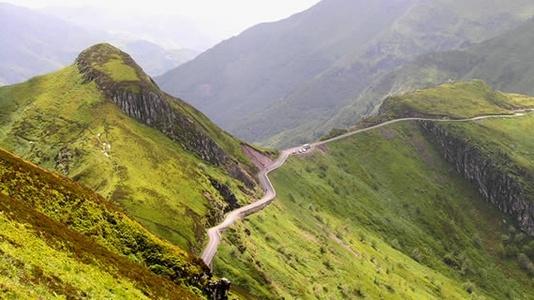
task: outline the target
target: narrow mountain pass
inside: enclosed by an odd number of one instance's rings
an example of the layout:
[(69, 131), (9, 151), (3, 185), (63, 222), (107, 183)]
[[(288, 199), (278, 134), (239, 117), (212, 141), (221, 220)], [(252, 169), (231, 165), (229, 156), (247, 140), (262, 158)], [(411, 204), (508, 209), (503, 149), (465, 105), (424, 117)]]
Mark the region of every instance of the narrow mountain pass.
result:
[(259, 200), (248, 205), (235, 210), (231, 212), (225, 217), (224, 221), (216, 226), (209, 229), (208, 234), (209, 241), (205, 249), (202, 254), (202, 260), (210, 267), (219, 245), (221, 241), (221, 233), (237, 221), (249, 215), (260, 211), (270, 204), (276, 197), (276, 191), (270, 180), (268, 175), (272, 172), (282, 167), (290, 156), (313, 151), (316, 147), (353, 136), (362, 133), (397, 123), (415, 121), (426, 121), (448, 123), (469, 122), (495, 118), (513, 118), (525, 116), (528, 113), (534, 112), (534, 109), (511, 110), (509, 114), (504, 114), (486, 115), (462, 119), (446, 119), (424, 118), (401, 118), (384, 122), (380, 124), (356, 130), (342, 135), (318, 142), (309, 145), (310, 150), (303, 152), (298, 151), (308, 146), (295, 147), (282, 151), (278, 159), (273, 162), (273, 163), (259, 172), (258, 177), (261, 185), (266, 194)]

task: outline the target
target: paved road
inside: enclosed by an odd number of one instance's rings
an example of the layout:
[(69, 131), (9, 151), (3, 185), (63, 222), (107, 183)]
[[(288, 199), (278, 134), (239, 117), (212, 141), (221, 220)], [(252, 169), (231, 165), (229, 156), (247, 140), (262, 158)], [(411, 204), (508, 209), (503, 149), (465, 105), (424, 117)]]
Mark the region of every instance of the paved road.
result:
[(265, 194), (261, 199), (246, 206), (237, 209), (227, 214), (223, 222), (216, 226), (209, 229), (208, 234), (209, 241), (201, 257), (206, 264), (206, 265), (210, 266), (220, 243), (221, 237), (221, 233), (230, 226), (237, 221), (248, 215), (261, 210), (272, 202), (276, 196), (276, 192), (268, 176), (269, 173), (281, 167), (285, 163), (287, 159), (298, 147), (296, 148), (288, 149), (281, 152), (280, 156), (274, 162), (259, 172), (258, 177)]
[(508, 118), (519, 117), (523, 116), (528, 113), (534, 112), (534, 109), (524, 109), (522, 110), (514, 110), (510, 114), (492, 115), (478, 116), (478, 117), (462, 119), (435, 119), (429, 118), (404, 118), (387, 121), (383, 123), (373, 126), (349, 132), (345, 134), (329, 139), (312, 144), (312, 146), (318, 146), (322, 145), (346, 138), (360, 133), (365, 132), (385, 126), (390, 125), (396, 123), (408, 121), (422, 121), (445, 122), (451, 123), (458, 122), (465, 122), (496, 118)]
[[(282, 151), (278, 159), (259, 172), (258, 177), (261, 185), (265, 193), (261, 199), (248, 205), (235, 210), (229, 213), (225, 218), (223, 222), (216, 226), (209, 229), (208, 234), (209, 242), (201, 256), (206, 265), (210, 266), (220, 244), (222, 232), (236, 222), (246, 216), (261, 210), (270, 204), (276, 198), (276, 192), (268, 176), (269, 173), (281, 167), (287, 160), (289, 156), (294, 154), (297, 150), (303, 147), (296, 147)], [(518, 110), (514, 111), (510, 114), (481, 116), (472, 118), (462, 119), (453, 119), (409, 118), (396, 119), (389, 121), (370, 127), (353, 131), (327, 140), (318, 142), (311, 144), (312, 149), (318, 146), (329, 143), (378, 128), (396, 123), (410, 121), (422, 121), (445, 122), (451, 123), (456, 122), (465, 122), (496, 118), (510, 118), (523, 116), (527, 113), (534, 112), (534, 109), (528, 109), (526, 110)]]

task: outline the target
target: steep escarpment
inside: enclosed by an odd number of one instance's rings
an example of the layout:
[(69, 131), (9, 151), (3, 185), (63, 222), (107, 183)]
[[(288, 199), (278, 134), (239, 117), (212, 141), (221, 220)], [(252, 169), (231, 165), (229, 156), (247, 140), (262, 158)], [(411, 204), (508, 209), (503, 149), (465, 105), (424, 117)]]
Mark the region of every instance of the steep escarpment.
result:
[[(76, 60), (76, 65), (88, 83), (94, 81), (107, 97), (113, 101), (127, 115), (143, 123), (160, 131), (173, 140), (180, 143), (185, 148), (195, 153), (204, 160), (217, 166), (223, 167), (234, 177), (242, 181), (249, 187), (253, 187), (254, 179), (250, 174), (254, 173), (254, 168), (245, 160), (239, 161), (240, 153), (233, 153), (232, 145), (221, 145), (238, 143), (224, 133), (218, 133), (217, 138), (209, 134), (213, 129), (209, 127), (214, 125), (208, 123), (200, 113), (180, 100), (169, 96), (161, 91), (153, 81), (142, 70), (129, 55), (108, 44), (98, 44), (82, 52)], [(232, 153), (238, 157), (232, 157)]]
[(469, 138), (458, 136), (448, 131), (447, 127), (431, 122), (423, 121), (419, 123), (430, 140), (437, 145), (445, 159), (454, 165), (456, 170), (464, 177), (474, 184), (485, 199), (516, 220), (522, 230), (534, 236), (534, 199), (531, 187), (527, 183), (530, 178), (528, 171), (522, 169), (514, 163), (507, 153), (501, 152), (498, 158), (490, 156), (474, 144), (470, 143)]
[[(534, 234), (534, 203), (533, 190), (530, 184), (532, 177), (531, 165), (521, 163), (532, 159), (520, 151), (508, 145), (517, 145), (529, 149), (529, 145), (524, 143), (530, 139), (520, 133), (531, 125), (516, 119), (509, 119), (506, 127), (501, 127), (497, 124), (498, 120), (488, 120), (480, 126), (476, 123), (452, 124), (429, 122), (420, 122), (421, 126), (430, 140), (439, 148), (446, 160), (453, 164), (460, 174), (475, 185), (484, 198), (515, 219), (523, 230), (531, 235)], [(534, 98), (515, 94), (508, 94), (497, 91), (482, 81), (473, 79), (473, 81), (449, 83), (388, 98), (381, 107), (379, 115), (374, 119), (379, 122), (385, 120), (410, 117), (464, 119), (487, 115), (506, 115), (522, 110), (527, 111), (533, 108)]]

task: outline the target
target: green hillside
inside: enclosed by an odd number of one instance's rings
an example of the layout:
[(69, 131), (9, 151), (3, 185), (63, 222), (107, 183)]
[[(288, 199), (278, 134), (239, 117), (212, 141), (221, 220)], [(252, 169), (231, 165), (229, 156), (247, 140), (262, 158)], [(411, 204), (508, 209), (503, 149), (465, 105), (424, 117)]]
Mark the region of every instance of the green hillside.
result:
[(413, 116), (437, 117), (444, 116), (456, 119), (469, 118), (484, 115), (509, 114), (511, 110), (527, 109), (534, 108), (534, 98), (517, 94), (508, 94), (497, 91), (482, 81), (478, 80), (443, 84), (432, 88), (417, 90), (416, 91), (387, 98), (381, 106), (379, 114), (376, 118), (399, 118)]
[(47, 171), (0, 150), (0, 257), (2, 263), (0, 269), (1, 294), (10, 298), (27, 298), (40, 297), (64, 299), (84, 298), (169, 299), (194, 299), (207, 297), (217, 291), (217, 281), (211, 278), (210, 272), (201, 260), (173, 245), (156, 237), (126, 215), (112, 203), (86, 188), (66, 178)]
[[(266, 210), (250, 218), (228, 234), (220, 255), (216, 261), (216, 270), (259, 298), (299, 297), (305, 299), (323, 298), (412, 299), (533, 299), (534, 261), (534, 239), (527, 234), (529, 220), (519, 222), (516, 213), (497, 197), (490, 202), (486, 201), (477, 184), (468, 182), (460, 171), (463, 164), (445, 159), (443, 145), (454, 146), (453, 141), (462, 141), (469, 148), (453, 147), (451, 151), (466, 155), (464, 161), (470, 161), (468, 154), (479, 153), (494, 180), (495, 190), (502, 189), (516, 200), (516, 207), (527, 207), (532, 184), (530, 167), (532, 139), (528, 133), (534, 117), (529, 115), (515, 119), (495, 119), (470, 123), (439, 124), (457, 139), (444, 141), (436, 136), (423, 122), (408, 122), (391, 125), (323, 146), (308, 156), (290, 159), (289, 163), (273, 175), (273, 183), (278, 193), (278, 199)], [(383, 111), (396, 106), (415, 109), (415, 113), (445, 115), (450, 108), (466, 108), (450, 114), (457, 117), (477, 115), (481, 113), (504, 113), (506, 109), (533, 104), (531, 98), (496, 93), (480, 81), (443, 86), (438, 89), (421, 91), (392, 99)], [(497, 181), (502, 175), (524, 187), (524, 194), (506, 190), (507, 186)], [(464, 169), (480, 170), (475, 163)], [(514, 153), (510, 158), (502, 153)], [(481, 111), (468, 109), (475, 107)]]
[[(225, 211), (238, 204), (246, 202), (256, 191), (250, 174), (256, 172), (242, 152), (240, 142), (218, 129), (204, 116), (182, 101), (165, 95), (135, 63), (128, 55), (109, 45), (101, 44), (84, 51), (76, 64), (54, 73), (36, 78), (22, 84), (0, 88), (0, 145), (5, 148), (43, 167), (60, 172), (91, 188), (125, 209), (129, 215), (161, 237), (192, 251), (198, 251), (205, 237), (205, 229), (219, 220)], [(143, 115), (141, 108), (151, 112), (148, 116)]]

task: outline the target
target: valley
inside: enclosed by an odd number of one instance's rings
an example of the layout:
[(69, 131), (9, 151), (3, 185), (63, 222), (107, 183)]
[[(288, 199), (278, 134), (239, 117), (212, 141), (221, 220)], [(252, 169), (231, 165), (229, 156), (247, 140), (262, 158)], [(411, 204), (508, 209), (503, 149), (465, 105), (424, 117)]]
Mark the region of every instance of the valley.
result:
[[(193, 298), (217, 294), (225, 300), (229, 281), (213, 279), (208, 265), (218, 277), (229, 278), (232, 285), (231, 296), (241, 298), (410, 298), (462, 299), (471, 297), (525, 299), (531, 292), (533, 229), (530, 140), (525, 135), (532, 123), (533, 98), (517, 94), (506, 94), (495, 90), (479, 80), (451, 83), (390, 97), (384, 101), (379, 114), (364, 120), (351, 128), (311, 144), (276, 152), (256, 149), (237, 140), (221, 130), (190, 106), (163, 93), (127, 54), (108, 44), (98, 44), (82, 52), (73, 66), (22, 84), (0, 88), (1, 123), (0, 139), (2, 146), (44, 167), (64, 174), (94, 190), (118, 207), (153, 238), (162, 238), (168, 247), (179, 247), (194, 258), (192, 268), (201, 275), (180, 272), (179, 278)], [(65, 220), (68, 206), (58, 209), (54, 201), (37, 205), (51, 222), (61, 222), (55, 234), (73, 231), (98, 240), (117, 255), (142, 264), (158, 276), (176, 278), (160, 262), (124, 249), (110, 238), (107, 228), (98, 237), (81, 222), (85, 213), (72, 205), (72, 216)], [(6, 197), (27, 201), (26, 194), (17, 194), (12, 184), (26, 188), (32, 182), (8, 181), (6, 174), (2, 180)], [(12, 293), (51, 288), (46, 286), (35, 288), (11, 281)], [(44, 270), (49, 277), (53, 272), (28, 257), (26, 263)], [(127, 276), (114, 293), (122, 293), (132, 281)], [(60, 249), (45, 250), (46, 240), (40, 249), (69, 256)], [(10, 255), (26, 255), (14, 248)], [(7, 206), (8, 210), (29, 208)]]
[[(470, 184), (465, 184), (456, 171), (442, 157), (425, 128), (432, 123), (447, 128), (485, 127), (489, 124), (516, 124), (510, 128), (524, 128), (532, 119), (529, 113), (534, 102), (531, 98), (521, 98), (521, 105), (515, 95), (501, 95), (507, 104), (527, 107), (522, 110), (501, 115), (503, 108), (495, 107), (488, 110), (491, 115), (459, 119), (400, 118), (311, 145), (315, 152), (292, 158), (273, 175), (273, 183), (278, 193), (277, 200), (266, 210), (229, 229), (214, 268), (259, 298), (286, 297), (321, 298), (325, 297), (360, 298), (460, 298), (478, 297), (527, 299), (531, 291), (529, 276), (523, 278), (522, 267), (515, 257), (519, 252), (507, 252), (516, 247), (529, 254), (533, 239), (516, 232), (529, 230), (517, 215), (506, 209), (507, 217), (501, 217), (496, 208), (501, 208), (506, 199), (490, 208), (481, 195)], [(473, 82), (454, 86), (468, 95), (475, 87), (480, 92), (480, 82)], [(481, 92), (479, 107), (483, 107), (482, 101), (492, 105), (492, 99)], [(503, 272), (519, 281), (504, 280)], [(355, 273), (359, 276), (340, 279), (340, 273), (348, 276)], [(390, 105), (397, 105), (403, 102), (392, 99)], [(526, 208), (525, 215), (532, 215), (532, 208)], [(518, 236), (518, 246), (509, 236)], [(510, 136), (515, 136), (514, 131), (509, 131)], [(447, 240), (435, 240), (439, 236)], [(412, 99), (408, 94), (403, 99)], [(263, 289), (266, 284), (272, 289)]]
[[(211, 0), (139, 3), (64, 1), (21, 4), (8, 0), (0, 5), (0, 63), (0, 299), (403, 299), (534, 300), (534, 98), (532, 57), (534, 4), (529, 0), (506, 1), (502, 0), (317, 0), (223, 3)], [(182, 45), (183, 40), (207, 50), (199, 54)]]
[[(397, 0), (368, 1), (364, 0), (328, 0), (321, 2), (307, 10), (283, 20), (255, 26), (235, 37), (223, 42), (191, 61), (156, 78), (162, 89), (173, 95), (185, 98), (229, 132), (246, 141), (280, 149), (310, 142), (320, 138), (334, 128), (345, 128), (374, 113), (384, 98), (392, 94), (406, 92), (415, 87), (409, 84), (410, 76), (401, 77), (408, 83), (382, 90), (382, 78), (415, 60), (422, 55), (462, 49), (472, 44), (490, 40), (501, 35), (510, 39), (508, 32), (525, 22), (534, 12), (534, 5), (527, 0), (516, 1), (512, 4), (503, 0), (492, 1), (491, 9), (487, 9), (486, 1), (468, 0), (464, 8), (455, 1)], [(430, 80), (434, 73), (425, 71), (423, 79)], [(431, 84), (442, 84), (450, 78), (440, 78)], [(380, 93), (368, 94), (376, 89), (381, 89)], [(515, 63), (515, 56), (508, 63)], [(481, 47), (484, 52), (491, 48)], [(521, 54), (531, 52), (523, 50)]]
[(303, 153), (307, 154), (325, 145), (363, 133), (402, 122), (406, 122), (415, 121), (433, 123), (444, 123), (448, 124), (470, 122), (491, 119), (501, 119), (523, 117), (527, 114), (533, 112), (534, 108), (530, 109), (524, 109), (509, 111), (508, 114), (502, 114), (484, 115), (466, 119), (458, 119), (452, 120), (447, 118), (443, 119), (419, 118), (404, 118), (396, 119), (361, 129), (357, 129), (353, 131), (325, 140), (311, 144), (310, 149), (303, 152), (297, 152), (303, 147), (297, 147), (284, 150), (277, 159), (260, 172), (258, 176), (265, 193), (261, 199), (231, 212), (226, 216), (223, 222), (208, 230), (209, 242), (202, 254), (202, 258), (207, 265), (211, 265), (212, 261), (215, 256), (217, 248), (220, 244), (221, 234), (236, 222), (251, 214), (266, 208), (276, 197), (276, 191), (271, 182), (268, 176), (271, 172), (275, 171), (283, 166), (291, 155), (299, 155)]

